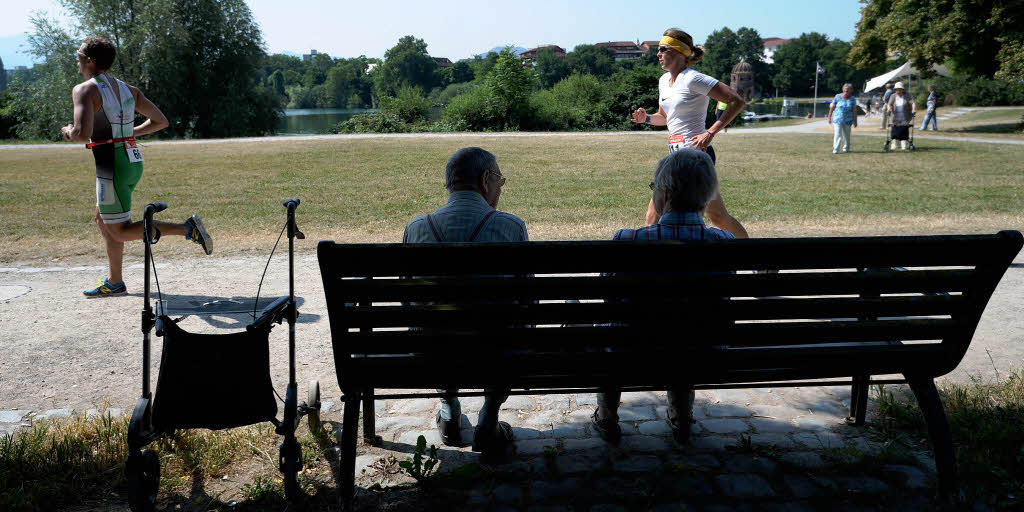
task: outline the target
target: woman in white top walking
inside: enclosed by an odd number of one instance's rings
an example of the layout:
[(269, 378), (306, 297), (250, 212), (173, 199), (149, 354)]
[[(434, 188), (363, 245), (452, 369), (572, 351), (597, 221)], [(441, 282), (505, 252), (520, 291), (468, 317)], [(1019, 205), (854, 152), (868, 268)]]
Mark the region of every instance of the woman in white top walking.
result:
[[(666, 72), (659, 80), (659, 111), (649, 116), (644, 108), (639, 108), (633, 114), (631, 122), (669, 127), (669, 152), (685, 147), (706, 151), (715, 161), (715, 153), (711, 143), (714, 136), (728, 125), (746, 104), (735, 91), (714, 78), (696, 71), (688, 66), (699, 61), (704, 55), (703, 48), (694, 46), (690, 35), (676, 27), (665, 31), (658, 48), (659, 63)], [(717, 194), (708, 206), (706, 214), (715, 226), (729, 232), (738, 238), (744, 238), (748, 236), (743, 226), (727, 212), (721, 195)], [(704, 128), (709, 98), (729, 104), (723, 115), (709, 128)], [(658, 221), (652, 202), (648, 207), (646, 221), (649, 226)]]

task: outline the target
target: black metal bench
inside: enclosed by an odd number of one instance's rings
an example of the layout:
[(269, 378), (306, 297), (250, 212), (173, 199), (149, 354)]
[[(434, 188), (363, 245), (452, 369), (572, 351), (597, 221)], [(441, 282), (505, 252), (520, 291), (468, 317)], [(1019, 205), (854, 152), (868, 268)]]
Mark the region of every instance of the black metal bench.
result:
[[(336, 370), (345, 408), (340, 435), (343, 502), (352, 500), (359, 405), (363, 402), (364, 442), (375, 443), (373, 399), (440, 396), (435, 392), (375, 395), (376, 389), (464, 389), (462, 396), (480, 395), (483, 388), (509, 386), (515, 394), (578, 393), (613, 384), (629, 390), (662, 390), (684, 378), (698, 389), (833, 385), (852, 386), (850, 424), (863, 424), (869, 383), (908, 383), (921, 406), (934, 448), (941, 494), (950, 495), (955, 487), (955, 461), (947, 422), (933, 379), (954, 370), (964, 356), (990, 296), (1024, 242), (1016, 230), (993, 235), (764, 239), (699, 242), (535, 242), (512, 244), (319, 244), (318, 257), (328, 306)], [(638, 274), (638, 270), (674, 270), (686, 273)], [(872, 376), (898, 375), (903, 379), (871, 380)], [(780, 273), (751, 273), (756, 269), (779, 269)]]

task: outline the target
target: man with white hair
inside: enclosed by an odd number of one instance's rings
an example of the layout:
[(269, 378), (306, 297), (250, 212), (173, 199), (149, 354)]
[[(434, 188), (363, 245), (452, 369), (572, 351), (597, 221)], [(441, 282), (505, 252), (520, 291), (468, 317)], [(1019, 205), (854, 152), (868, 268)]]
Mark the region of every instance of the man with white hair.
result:
[[(458, 150), (448, 159), (445, 170), (445, 182), (449, 194), (447, 204), (434, 212), (414, 219), (405, 228), (403, 243), (485, 242), (524, 242), (529, 240), (524, 220), (512, 214), (496, 210), (505, 180), (493, 154), (479, 147), (466, 147)], [(499, 407), (508, 397), (508, 389), (487, 389), (483, 406), (480, 410), (471, 448), (488, 456), (505, 456), (514, 451), (512, 428), (509, 424), (498, 420)], [(460, 429), (461, 407), (454, 390), (438, 390), (450, 394), (441, 400), (441, 407), (434, 419), (443, 443), (450, 446), (461, 446), (463, 442)]]
[[(613, 240), (716, 240), (737, 238), (732, 233), (716, 228), (708, 228), (703, 221), (704, 210), (717, 193), (718, 183), (714, 165), (707, 153), (690, 149), (681, 149), (661, 159), (655, 169), (654, 180), (650, 183), (654, 208), (660, 219), (657, 224), (637, 229), (622, 229), (615, 233)], [(668, 421), (672, 429), (675, 440), (682, 445), (687, 441), (692, 420), (693, 388), (683, 385), (668, 390)], [(617, 413), (621, 390), (616, 388), (605, 388), (597, 397), (598, 406), (593, 415), (593, 426), (603, 439), (616, 445), (621, 437)]]

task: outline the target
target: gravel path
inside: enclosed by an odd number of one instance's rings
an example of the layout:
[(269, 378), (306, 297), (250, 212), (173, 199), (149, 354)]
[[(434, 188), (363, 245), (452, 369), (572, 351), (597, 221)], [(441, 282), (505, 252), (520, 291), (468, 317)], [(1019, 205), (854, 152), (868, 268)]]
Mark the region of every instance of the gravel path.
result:
[[(664, 137), (664, 132), (638, 131), (610, 131), (606, 132), (495, 132), (477, 133), (473, 132), (447, 133), (363, 134), (289, 135), (262, 137), (246, 137), (226, 139), (167, 140), (146, 141), (144, 145), (180, 144), (184, 145), (256, 142), (279, 142), (296, 141), (429, 138), (460, 138), (464, 137), (485, 138), (529, 137), (590, 137), (613, 136)], [(735, 128), (719, 136), (734, 134), (782, 134), (789, 133), (812, 134), (832, 134), (826, 120), (822, 119), (807, 123), (785, 126), (775, 126), (760, 128)], [(915, 129), (915, 138), (999, 144), (1024, 145), (1024, 140), (927, 135), (919, 134)], [(11, 149), (81, 149), (81, 144), (24, 144), (22, 145), (0, 145), (0, 150)], [(994, 110), (1020, 107), (975, 107), (958, 109), (952, 112), (958, 114), (979, 110)], [(855, 135), (885, 136), (884, 132), (874, 132), (858, 131)], [(878, 116), (866, 119), (869, 123), (879, 120)], [(951, 114), (945, 114), (941, 119), (948, 119)]]

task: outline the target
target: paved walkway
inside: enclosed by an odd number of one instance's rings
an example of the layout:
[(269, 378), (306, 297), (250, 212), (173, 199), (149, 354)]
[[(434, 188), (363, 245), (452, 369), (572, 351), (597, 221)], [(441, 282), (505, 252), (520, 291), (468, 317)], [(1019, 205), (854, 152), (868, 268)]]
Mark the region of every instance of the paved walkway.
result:
[[(491, 138), (524, 137), (589, 137), (614, 136), (663, 137), (665, 133), (648, 131), (600, 131), (596, 132), (476, 132), (440, 133), (365, 134), (290, 135), (261, 137), (245, 137), (225, 139), (155, 140), (144, 142), (144, 145), (180, 145), (261, 142), (274, 142), (328, 140), (395, 139), (422, 138), (461, 138), (468, 137)], [(733, 128), (721, 135), (736, 134), (823, 133), (832, 134), (825, 118), (816, 121), (794, 125), (757, 128)], [(1024, 140), (928, 135), (919, 134), (915, 129), (915, 137), (930, 139), (982, 143), (1024, 145)], [(0, 150), (31, 149), (81, 149), (81, 144), (40, 144), (4, 145), (0, 144)], [(938, 118), (942, 120), (972, 111), (985, 110), (1012, 109), (1021, 107), (972, 107), (959, 109)], [(882, 133), (860, 132), (856, 135), (886, 136)], [(874, 118), (865, 118), (870, 122), (881, 119), (876, 115)]]

